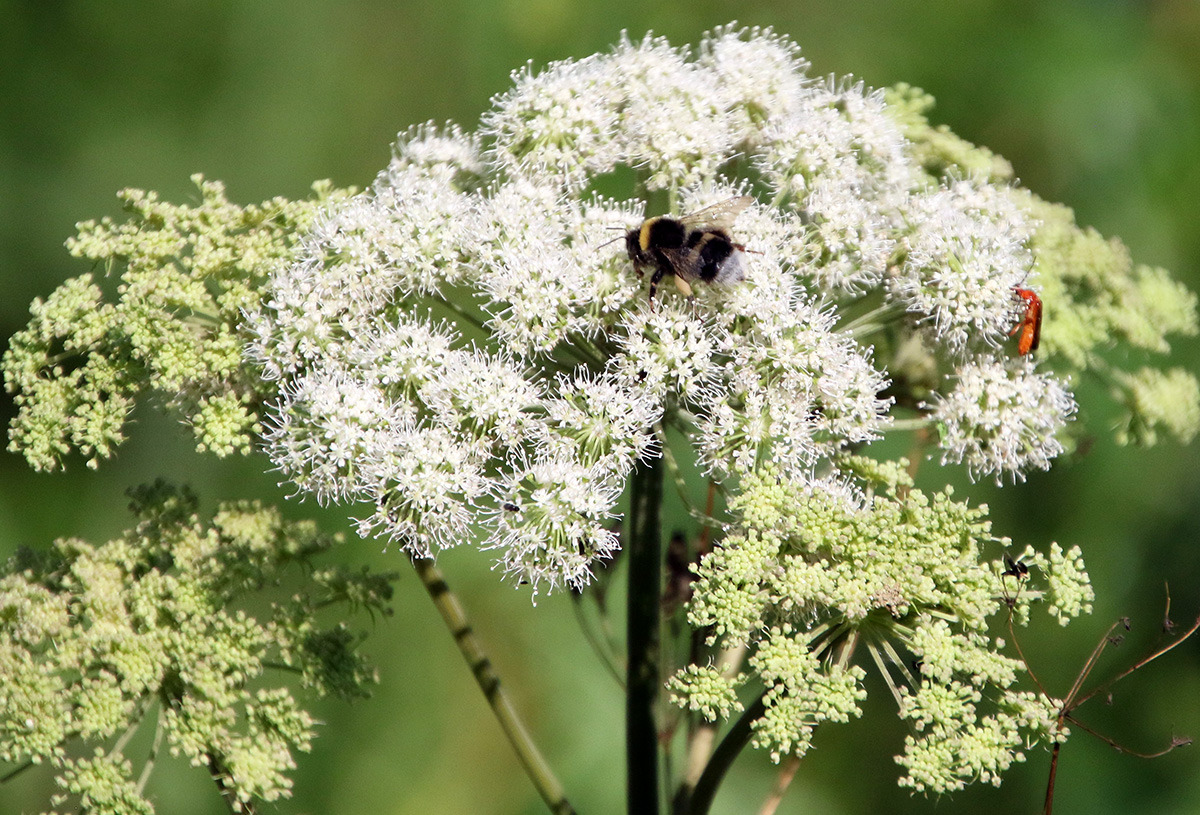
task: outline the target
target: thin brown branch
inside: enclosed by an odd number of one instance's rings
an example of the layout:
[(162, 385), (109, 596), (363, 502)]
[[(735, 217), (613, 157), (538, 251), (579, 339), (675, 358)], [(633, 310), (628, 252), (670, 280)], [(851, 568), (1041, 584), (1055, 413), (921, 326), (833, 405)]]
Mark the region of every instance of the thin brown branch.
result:
[(1121, 620), (1112, 624), (1096, 645), (1076, 677), (1070, 689), (1064, 698), (1063, 711), (1068, 711), (1078, 706), (1083, 700), (1077, 698), (1083, 684), (1091, 674), (1104, 650), (1113, 642), (1112, 633), (1123, 624)]
[(1055, 698), (1046, 688), (1041, 682), (1034, 672), (1031, 664), (1022, 649), (1014, 628), (1012, 615), (1010, 612), (1007, 624), (1009, 638), (1018, 654), (1021, 662), (1024, 666), (1026, 672), (1037, 687), (1040, 693), (1044, 696), (1051, 699)]
[(1100, 733), (1076, 718), (1068, 714), (1065, 719), (1074, 725), (1104, 742), (1118, 752), (1138, 758), (1149, 759), (1161, 757), (1171, 752), (1178, 747), (1190, 745), (1193, 739), (1186, 737), (1173, 737), (1169, 746), (1163, 750), (1153, 753), (1141, 753), (1125, 747), (1111, 738)]
[(758, 815), (774, 815), (783, 797), (793, 780), (800, 765), (800, 758), (793, 754), (786, 759), (781, 766), (772, 789), (762, 804)]
[[(1105, 648), (1114, 642), (1112, 634), (1121, 624), (1128, 628), (1128, 620), (1121, 620), (1110, 626), (1093, 650), (1077, 675), (1069, 692), (1063, 699), (1057, 719), (1057, 725), (1060, 731), (1067, 721), (1101, 740), (1120, 753), (1146, 759), (1161, 757), (1181, 746), (1192, 744), (1192, 739), (1188, 737), (1173, 737), (1169, 746), (1163, 750), (1153, 753), (1141, 753), (1123, 746), (1115, 740), (1096, 731), (1073, 716), (1071, 712), (1117, 682), (1172, 650), (1200, 630), (1200, 616), (1189, 629), (1173, 641), (1157, 649), (1085, 694), (1080, 695), (1080, 689), (1096, 665)], [(1043, 813), (1047, 815), (1052, 815), (1054, 790), (1062, 742), (1056, 741), (1052, 749), (1052, 756)], [(1008, 623), (1008, 629), (1014, 645), (1029, 675), (1042, 691), (1049, 696), (1039, 682), (1020, 647), (1019, 641), (1016, 637), (1010, 612)], [(1163, 630), (1170, 631), (1174, 627), (1169, 618), (1170, 598), (1168, 589)]]
[(1139, 660), (1131, 666), (1098, 686), (1074, 702), (1072, 709), (1078, 707), (1099, 693), (1106, 690), (1114, 684), (1147, 664), (1172, 650), (1196, 633), (1200, 628), (1200, 618), (1199, 616), (1189, 629), (1172, 642), (1167, 644)]
[(1046, 793), (1044, 802), (1043, 815), (1052, 815), (1054, 791), (1055, 787), (1059, 756), (1060, 756), (1061, 742), (1056, 741), (1052, 749), (1052, 755)]

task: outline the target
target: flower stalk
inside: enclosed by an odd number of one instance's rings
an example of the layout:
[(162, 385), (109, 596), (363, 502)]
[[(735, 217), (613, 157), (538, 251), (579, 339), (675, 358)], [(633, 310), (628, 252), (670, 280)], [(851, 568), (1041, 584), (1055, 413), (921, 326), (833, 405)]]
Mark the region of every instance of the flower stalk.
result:
[(433, 559), (411, 557), (411, 564), (446, 625), (501, 727), (513, 748), (523, 768), (551, 813), (555, 815), (574, 815), (575, 811), (566, 797), (563, 786), (538, 748), (507, 693), (487, 654), (469, 622), (462, 604), (450, 589)]
[(658, 458), (640, 464), (631, 477), (628, 553), (629, 581), (627, 604), (627, 634), (628, 650), (626, 714), (627, 812), (653, 815), (659, 812), (658, 750), (659, 742), (655, 709), (662, 680), (660, 673), (660, 618), (662, 575), (661, 508), (663, 489), (663, 461)]

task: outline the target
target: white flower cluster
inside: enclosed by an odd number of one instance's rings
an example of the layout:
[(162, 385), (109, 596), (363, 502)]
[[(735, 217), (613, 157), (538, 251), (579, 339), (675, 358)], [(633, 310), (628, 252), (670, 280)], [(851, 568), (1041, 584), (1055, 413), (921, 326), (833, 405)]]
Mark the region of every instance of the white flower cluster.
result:
[[(422, 126), (401, 135), (393, 160), (368, 193), (331, 207), (315, 225), (298, 261), (274, 274), (263, 312), (252, 316), (254, 358), (282, 385), (268, 436), (270, 454), (284, 476), (322, 501), (362, 501), (372, 506), (361, 531), (383, 533), (421, 556), (470, 539), (498, 552), (504, 571), (524, 583), (580, 587), (618, 544), (612, 525), (627, 476), (640, 460), (660, 454), (665, 423), (692, 438), (701, 467), (736, 490), (737, 478), (767, 462), (792, 478), (806, 478), (833, 453), (877, 439), (891, 422), (888, 375), (874, 366), (874, 350), (839, 325), (839, 306), (875, 294), (888, 314), (946, 358), (970, 365), (979, 349), (993, 351), (1019, 317), (1012, 289), (1030, 274), (1029, 223), (1010, 201), (1008, 190), (970, 179), (941, 183), (922, 170), (880, 93), (849, 82), (811, 80), (795, 45), (767, 30), (722, 28), (708, 35), (695, 56), (660, 39), (624, 40), (610, 53), (516, 72), (512, 89), (496, 98), (478, 134)], [(657, 191), (685, 213), (739, 194), (758, 198), (733, 227), (747, 251), (744, 280), (730, 287), (701, 286), (685, 301), (668, 282), (651, 303), (621, 243), (605, 244), (652, 213), (636, 193)], [(1028, 437), (1033, 428), (1048, 434), (1071, 413), (1064, 399), (1001, 400), (998, 422), (1027, 431), (1001, 453), (962, 441), (992, 417), (951, 396), (938, 410), (953, 439), (948, 453), (978, 473), (1017, 473), (1057, 452), (1052, 442)], [(624, 204), (599, 196), (623, 178), (638, 180)]]
[(1064, 419), (1075, 414), (1076, 404), (1063, 385), (1051, 376), (1035, 372), (1033, 364), (1026, 358), (1016, 361), (984, 357), (960, 367), (957, 373), (957, 385), (948, 395), (936, 397), (932, 416), (939, 425), (942, 438), (944, 461), (965, 462), (973, 476), (994, 475), (998, 485), (1006, 475), (1016, 481), (1030, 468), (1049, 469), (1050, 461), (1064, 450), (1054, 434)]

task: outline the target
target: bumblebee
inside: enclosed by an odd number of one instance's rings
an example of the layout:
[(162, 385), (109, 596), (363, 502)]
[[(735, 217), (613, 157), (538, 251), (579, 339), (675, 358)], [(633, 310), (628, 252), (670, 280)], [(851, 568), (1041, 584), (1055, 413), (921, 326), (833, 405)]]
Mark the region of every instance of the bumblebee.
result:
[(625, 236), (626, 250), (640, 277), (646, 269), (654, 269), (650, 280), (649, 297), (652, 301), (663, 276), (672, 275), (678, 290), (687, 297), (692, 297), (691, 281), (698, 279), (706, 283), (728, 284), (740, 281), (744, 275), (744, 246), (734, 243), (729, 230), (737, 216), (755, 200), (749, 196), (736, 196), (684, 216), (657, 216), (646, 219), (637, 227), (629, 230)]

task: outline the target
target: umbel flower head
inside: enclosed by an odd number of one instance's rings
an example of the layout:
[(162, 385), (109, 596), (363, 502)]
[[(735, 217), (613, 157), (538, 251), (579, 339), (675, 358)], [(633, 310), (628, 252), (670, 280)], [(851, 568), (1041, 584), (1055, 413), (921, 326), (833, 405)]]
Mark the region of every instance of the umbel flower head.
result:
[[(785, 478), (811, 480), (837, 454), (881, 438), (897, 415), (938, 426), (945, 459), (964, 463), (973, 476), (1020, 479), (1064, 449), (1055, 436), (1076, 410), (1066, 382), (1017, 355), (1008, 335), (1023, 314), (1014, 286), (1036, 286), (1040, 268), (1058, 257), (1038, 247), (1030, 198), (1006, 181), (1003, 162), (923, 123), (924, 97), (905, 88), (889, 97), (850, 80), (811, 79), (795, 45), (768, 30), (721, 28), (708, 35), (694, 54), (657, 38), (620, 42), (613, 52), (514, 73), (512, 88), (496, 97), (478, 133), (424, 125), (401, 134), (392, 160), (368, 192), (325, 208), (292, 263), (271, 276), (262, 312), (252, 316), (253, 358), (279, 386), (279, 399), (266, 418), (269, 454), (285, 477), (319, 501), (364, 502), (361, 531), (386, 536), (417, 556), (470, 540), (495, 551), (505, 573), (534, 587), (582, 586), (619, 544), (612, 527), (627, 477), (638, 462), (661, 454), (668, 427), (690, 442), (699, 466), (730, 491), (768, 462)], [(618, 236), (652, 214), (688, 213), (735, 195), (754, 196), (732, 230), (746, 250), (743, 279), (727, 287), (697, 284), (692, 298), (665, 283), (652, 302)]]

